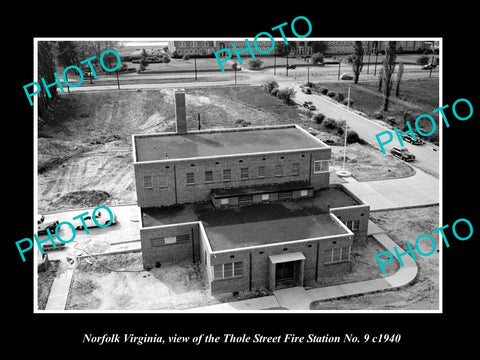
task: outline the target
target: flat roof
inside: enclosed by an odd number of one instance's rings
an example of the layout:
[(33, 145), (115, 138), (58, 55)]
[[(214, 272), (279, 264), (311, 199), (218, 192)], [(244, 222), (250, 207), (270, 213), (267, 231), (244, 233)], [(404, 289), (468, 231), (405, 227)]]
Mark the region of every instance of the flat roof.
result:
[(294, 125), (281, 126), (258, 127), (244, 128), (222, 129), (203, 131), (192, 131), (186, 134), (165, 133), (142, 135), (133, 135), (136, 157), (135, 161), (139, 162), (146, 161), (157, 161), (161, 160), (232, 155), (254, 153), (262, 153), (324, 148), (329, 147), (322, 142)]
[(174, 206), (158, 208), (142, 208), (143, 227), (202, 221), (206, 233), (213, 251), (217, 251), (285, 242), (290, 241), (329, 236), (349, 234), (346, 230), (334, 220), (329, 211), (330, 208), (356, 205), (360, 204), (341, 188), (331, 187), (332, 188), (316, 191), (313, 198), (291, 201), (283, 201), (266, 204), (256, 204), (247, 206), (219, 209), (215, 209), (210, 202)]

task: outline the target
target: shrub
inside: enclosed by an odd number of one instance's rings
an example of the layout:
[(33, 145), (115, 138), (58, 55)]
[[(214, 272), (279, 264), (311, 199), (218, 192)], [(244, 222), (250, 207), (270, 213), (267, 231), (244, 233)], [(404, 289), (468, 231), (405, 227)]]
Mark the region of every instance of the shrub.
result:
[(355, 131), (352, 130), (351, 132), (350, 129), (347, 133), (347, 144), (358, 143), (363, 144), (361, 143), (365, 143), (364, 142)]
[(326, 118), (323, 122), (324, 127), (331, 130), (336, 129), (338, 125), (336, 121), (335, 120), (330, 118)]
[(314, 53), (311, 57), (311, 61), (313, 64), (322, 63), (324, 62), (324, 58), (323, 54), (319, 53)]
[(379, 111), (375, 111), (374, 115), (375, 119), (383, 119), (383, 114)]
[(345, 96), (344, 94), (339, 92), (339, 93), (336, 94), (335, 99), (339, 102), (343, 102), (344, 98), (345, 100)]
[(327, 96), (332, 97), (330, 98), (334, 98), (336, 96), (336, 92), (330, 90), (327, 92)]
[(421, 56), (420, 56), (416, 59), (416, 63), (421, 65), (425, 65), (429, 63), (429, 57), (427, 56), (423, 55)]
[(270, 93), (271, 93), (274, 88), (277, 88), (278, 90), (278, 83), (276, 81), (272, 80), (270, 81), (266, 81), (263, 86), (266, 91)]
[(321, 124), (325, 118), (325, 115), (321, 113), (318, 113), (313, 116), (313, 119), (317, 124)]
[(348, 106), (352, 107), (354, 103), (354, 100), (350, 98), (351, 99), (345, 98), (347, 99), (344, 99), (342, 103), (347, 106)]
[(326, 95), (328, 92), (329, 91), (328, 88), (324, 87), (320, 87), (319, 92), (324, 95)]
[(278, 96), (279, 88), (277, 87), (279, 86), (275, 87), (270, 91), (270, 94), (274, 96)]
[(292, 99), (295, 95), (295, 91), (294, 89), (289, 87), (290, 88), (285, 88), (278, 91), (277, 93), (277, 97), (282, 100), (287, 104), (289, 104), (293, 103), (293, 100)]
[(250, 69), (258, 69), (262, 66), (263, 62), (262, 60), (258, 59), (251, 59), (248, 64)]
[(385, 120), (385, 122), (392, 126), (396, 125), (396, 118), (393, 116), (388, 116)]

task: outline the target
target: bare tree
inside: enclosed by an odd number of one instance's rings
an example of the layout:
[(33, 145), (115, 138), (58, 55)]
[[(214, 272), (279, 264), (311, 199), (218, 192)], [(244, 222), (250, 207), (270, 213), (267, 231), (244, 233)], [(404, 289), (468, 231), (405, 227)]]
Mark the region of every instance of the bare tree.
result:
[(352, 63), (352, 68), (354, 75), (354, 83), (357, 84), (358, 82), (359, 77), (361, 70), (362, 72), (363, 64), (363, 59), (364, 51), (362, 45), (362, 41), (355, 41), (354, 54), (353, 52)]
[(383, 79), (383, 68), (381, 68), (379, 69), (378, 78), (378, 91), (382, 91)]
[(398, 71), (396, 75), (396, 89), (395, 96), (397, 97), (399, 96), (400, 86), (404, 70), (404, 64), (405, 63), (401, 62), (398, 65)]
[(392, 80), (395, 68), (396, 52), (395, 54), (396, 46), (396, 41), (389, 41), (386, 50), (386, 56), (383, 62), (383, 91), (384, 103), (383, 110), (388, 112), (389, 100), (393, 82)]

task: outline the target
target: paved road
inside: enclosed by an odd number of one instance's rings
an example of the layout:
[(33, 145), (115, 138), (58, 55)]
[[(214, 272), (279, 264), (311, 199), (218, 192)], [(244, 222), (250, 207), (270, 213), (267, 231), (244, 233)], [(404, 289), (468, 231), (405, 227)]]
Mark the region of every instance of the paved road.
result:
[[(297, 85), (295, 85), (296, 94), (295, 101), (301, 105), (305, 101), (311, 101), (318, 108), (314, 112), (319, 113), (323, 113), (326, 117), (330, 117), (336, 120), (346, 120), (348, 128), (352, 129), (358, 133), (360, 137), (380, 150), (378, 142), (375, 135), (389, 129), (385, 123), (385, 126), (360, 115), (350, 110), (345, 106), (339, 104), (335, 101), (325, 96), (303, 93)], [(428, 143), (420, 146), (404, 143), (407, 149), (416, 156), (416, 160), (411, 164), (439, 178), (439, 147)], [(394, 133), (394, 140), (385, 146), (387, 153), (394, 146), (399, 147), (400, 145)], [(385, 134), (381, 139), (387, 138)]]

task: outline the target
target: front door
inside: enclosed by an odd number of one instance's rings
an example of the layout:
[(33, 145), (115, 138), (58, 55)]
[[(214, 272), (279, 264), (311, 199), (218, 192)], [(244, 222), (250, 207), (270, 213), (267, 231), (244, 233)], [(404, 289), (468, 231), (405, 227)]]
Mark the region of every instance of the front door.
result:
[(293, 280), (294, 264), (293, 260), (289, 262), (279, 263), (276, 264), (276, 273), (275, 271), (276, 276), (275, 277), (277, 282), (280, 281), (280, 282), (284, 281)]

